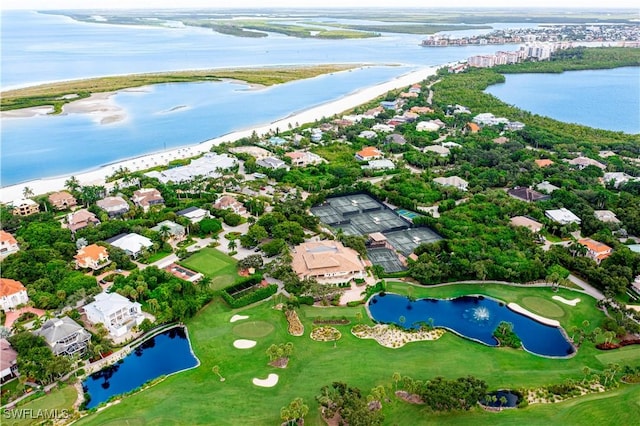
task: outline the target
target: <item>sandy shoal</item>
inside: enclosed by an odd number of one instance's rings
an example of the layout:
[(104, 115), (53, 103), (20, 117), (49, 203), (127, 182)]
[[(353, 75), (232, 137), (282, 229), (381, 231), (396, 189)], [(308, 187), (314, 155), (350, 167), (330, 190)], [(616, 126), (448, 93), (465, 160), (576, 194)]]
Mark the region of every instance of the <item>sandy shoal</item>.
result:
[[(389, 91), (408, 86), (421, 81), (435, 74), (438, 67), (427, 67), (403, 75), (383, 83), (356, 91), (343, 97), (293, 114), (289, 116), (264, 125), (237, 131), (196, 144), (145, 155), (116, 162), (96, 169), (50, 178), (39, 179), (0, 188), (0, 202), (9, 202), (22, 198), (23, 188), (30, 187), (35, 195), (43, 194), (64, 189), (64, 182), (72, 175), (76, 177), (81, 185), (103, 185), (106, 178), (122, 167), (134, 171), (144, 170), (153, 167), (167, 164), (171, 161), (196, 156), (210, 151), (211, 147), (226, 142), (232, 142), (245, 137), (250, 137), (254, 131), (259, 135), (263, 135), (273, 131), (286, 129), (327, 117), (333, 116), (356, 107), (384, 94)], [(65, 111), (69, 112), (81, 110), (90, 111), (103, 119), (99, 114), (107, 114), (106, 116), (118, 116), (116, 110), (108, 110), (107, 102), (112, 93), (101, 93), (93, 95), (89, 98), (65, 105)], [(69, 111), (69, 105), (80, 104), (73, 107)]]

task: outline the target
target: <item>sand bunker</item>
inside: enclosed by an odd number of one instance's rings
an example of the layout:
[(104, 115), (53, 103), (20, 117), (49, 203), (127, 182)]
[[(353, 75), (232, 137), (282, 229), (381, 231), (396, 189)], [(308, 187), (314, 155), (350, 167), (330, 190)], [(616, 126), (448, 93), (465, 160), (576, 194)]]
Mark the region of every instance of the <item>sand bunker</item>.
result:
[(244, 339), (238, 339), (233, 342), (234, 347), (240, 349), (246, 349), (253, 348), (257, 343), (256, 341)]
[(231, 323), (242, 320), (250, 318), (248, 317), (250, 316), (243, 315), (239, 315), (235, 314), (237, 315), (232, 316), (230, 320)]
[(566, 299), (560, 296), (555, 295), (551, 297), (553, 298), (552, 299), (559, 301), (562, 303), (567, 304), (565, 305), (576, 306), (578, 302), (579, 303), (581, 299), (580, 298), (576, 298), (571, 300)]
[(267, 379), (263, 379), (253, 378), (253, 384), (257, 386), (264, 387), (273, 387), (277, 384), (279, 376), (276, 374), (272, 373), (268, 375)]
[(515, 303), (510, 303), (506, 306), (512, 310), (523, 315), (528, 316), (541, 323), (547, 325), (555, 327), (560, 327), (560, 323), (556, 320), (549, 319), (531, 312)]

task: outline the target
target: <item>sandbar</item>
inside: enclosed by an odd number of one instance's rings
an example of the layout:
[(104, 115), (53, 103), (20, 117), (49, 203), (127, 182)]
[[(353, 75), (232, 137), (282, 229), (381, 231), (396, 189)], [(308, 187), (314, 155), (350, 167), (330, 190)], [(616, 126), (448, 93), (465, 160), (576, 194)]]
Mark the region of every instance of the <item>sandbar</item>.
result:
[(559, 301), (564, 304), (572, 306), (576, 306), (581, 300), (580, 298), (575, 298), (571, 300), (569, 300), (557, 295), (553, 295), (555, 296), (552, 296), (552, 299)]
[(233, 342), (233, 346), (236, 348), (241, 349), (249, 349), (255, 347), (257, 343), (256, 341), (244, 339), (238, 339)]
[(247, 319), (250, 317), (246, 315), (241, 315), (235, 314), (237, 315), (233, 315), (230, 320), (231, 323), (242, 320)]
[(277, 384), (279, 376), (276, 374), (272, 373), (268, 375), (267, 379), (265, 379), (253, 378), (253, 384), (257, 386), (264, 387), (273, 387)]
[(53, 106), (39, 106), (37, 107), (32, 107), (13, 110), (1, 111), (0, 114), (0, 118), (4, 119), (7, 118), (30, 118), (32, 117), (50, 114), (55, 111)]

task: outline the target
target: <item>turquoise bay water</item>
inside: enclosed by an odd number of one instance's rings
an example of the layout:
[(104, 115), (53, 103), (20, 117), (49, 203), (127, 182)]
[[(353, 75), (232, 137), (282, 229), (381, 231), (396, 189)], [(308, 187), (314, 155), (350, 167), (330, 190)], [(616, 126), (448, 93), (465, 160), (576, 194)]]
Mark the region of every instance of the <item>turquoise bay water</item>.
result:
[(491, 86), (485, 91), (508, 103), (533, 113), (550, 117), (565, 122), (581, 124), (596, 128), (635, 134), (640, 132), (640, 67), (625, 67), (609, 70), (591, 70), (566, 72), (559, 74), (507, 74), (505, 83)]

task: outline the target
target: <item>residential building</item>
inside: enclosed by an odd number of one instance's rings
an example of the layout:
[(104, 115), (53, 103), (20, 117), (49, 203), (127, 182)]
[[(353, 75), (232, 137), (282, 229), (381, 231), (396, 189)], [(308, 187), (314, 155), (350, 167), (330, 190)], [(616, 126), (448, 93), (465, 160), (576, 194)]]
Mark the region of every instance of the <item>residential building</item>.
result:
[(452, 149), (453, 148), (461, 148), (462, 146), (463, 145), (450, 141), (444, 141), (446, 142), (442, 142), (441, 145), (446, 148)]
[(121, 337), (134, 327), (140, 325), (144, 319), (141, 308), (141, 304), (137, 302), (133, 302), (117, 293), (108, 293), (104, 292), (97, 295), (92, 303), (85, 305), (83, 309), (89, 321), (94, 324), (100, 323), (104, 325), (112, 337)]
[(287, 142), (285, 139), (278, 136), (273, 136), (268, 139), (268, 143), (272, 145), (276, 145), (278, 146), (283, 145)]
[(133, 203), (143, 209), (146, 213), (149, 209), (149, 208), (156, 205), (160, 205), (164, 204), (164, 199), (161, 194), (160, 191), (154, 188), (145, 188), (134, 191), (132, 199)]
[(15, 252), (19, 251), (19, 246), (16, 239), (9, 233), (3, 230), (0, 230), (0, 259), (1, 259)]
[(468, 186), (468, 182), (461, 178), (457, 176), (452, 176), (450, 177), (440, 177), (433, 179), (434, 182), (444, 186), (451, 186), (459, 189), (463, 191), (467, 191)]
[(505, 125), (504, 129), (510, 131), (519, 131), (524, 129), (525, 128), (525, 124), (521, 122), (515, 121), (510, 121), (505, 124)]
[(256, 161), (256, 165), (267, 168), (275, 170), (284, 169), (288, 170), (288, 166), (284, 161), (274, 157), (268, 157), (266, 158), (260, 159)]
[(12, 202), (12, 215), (28, 216), (39, 212), (40, 210), (39, 205), (31, 199), (20, 199)]
[(590, 238), (583, 238), (577, 241), (579, 243), (587, 248), (587, 252), (586, 256), (594, 260), (599, 264), (603, 260), (610, 256), (612, 248), (600, 242), (594, 240)]
[(395, 169), (395, 165), (392, 160), (384, 159), (379, 159), (377, 160), (373, 160), (369, 161), (367, 165), (365, 165), (361, 166), (362, 169), (379, 170), (391, 170)]
[(160, 222), (155, 226), (150, 229), (156, 232), (161, 232), (162, 228), (166, 226), (168, 229), (168, 237), (175, 242), (180, 241), (184, 239), (186, 235), (186, 228), (181, 225), (169, 220), (164, 221)]
[(355, 278), (362, 278), (366, 277), (366, 264), (355, 250), (346, 247), (336, 240), (329, 241), (311, 242), (300, 244), (294, 248), (292, 263), (292, 267), (294, 271), (300, 279), (315, 277), (320, 283), (330, 283), (345, 282)]
[(0, 341), (0, 383), (4, 383), (4, 382), (17, 376), (18, 375), (17, 356), (17, 352), (13, 349), (8, 341), (4, 337)]
[(393, 132), (395, 129), (395, 125), (386, 124), (380, 123), (378, 123), (373, 126), (372, 127), (371, 129), (376, 132), (387, 133)]
[(569, 210), (565, 208), (560, 208), (562, 209), (548, 210), (545, 211), (545, 216), (555, 222), (560, 224), (565, 225), (573, 223), (579, 224), (581, 223), (581, 219)]
[(517, 187), (507, 191), (507, 194), (514, 198), (516, 198), (528, 202), (533, 202), (546, 200), (551, 197), (543, 194), (529, 188), (523, 187)]
[(589, 166), (594, 166), (599, 168), (602, 170), (606, 170), (606, 165), (598, 161), (585, 157), (581, 156), (568, 161), (568, 164), (576, 166), (579, 170), (583, 170), (585, 168)]
[(57, 192), (52, 194), (48, 196), (48, 199), (54, 209), (59, 210), (66, 210), (73, 207), (77, 206), (77, 200), (70, 193), (65, 191), (60, 191), (62, 192)]
[(233, 168), (237, 163), (237, 159), (226, 154), (217, 155), (219, 154), (208, 152), (201, 157), (193, 160), (187, 165), (176, 167), (161, 171), (153, 171), (144, 174), (147, 176), (156, 178), (163, 183), (174, 182), (174, 183), (189, 182), (199, 177), (206, 178), (218, 178), (222, 176), (224, 171)]
[(536, 158), (535, 163), (538, 167), (543, 168), (553, 165), (554, 163), (552, 160), (548, 159), (537, 159)]
[(96, 215), (86, 209), (81, 209), (67, 215), (67, 220), (68, 228), (74, 233), (81, 229), (85, 228), (91, 225), (94, 226), (100, 224), (100, 222), (96, 216)]
[(92, 244), (79, 249), (74, 257), (77, 269), (88, 269), (97, 270), (102, 268), (111, 263), (109, 259), (108, 251), (105, 247)]
[(121, 215), (126, 213), (129, 211), (130, 207), (127, 201), (123, 198), (119, 196), (109, 196), (111, 197), (106, 197), (96, 202), (97, 206), (106, 211), (109, 217), (113, 217)]
[(417, 123), (416, 127), (416, 131), (436, 132), (440, 130), (442, 126), (438, 123), (432, 120), (428, 121), (422, 121)]
[(544, 225), (543, 224), (532, 219), (526, 216), (518, 216), (511, 218), (510, 223), (514, 227), (520, 226), (528, 228), (533, 234), (540, 232)]
[[(504, 136), (500, 136), (500, 137), (493, 139), (492, 141), (497, 144), (500, 145), (507, 144), (505, 143), (509, 142), (509, 138), (508, 138)], [(473, 124), (472, 122), (471, 124)]]
[(470, 122), (466, 124), (465, 129), (470, 133), (478, 133), (480, 130), (480, 128), (478, 124)]
[(201, 208), (195, 207), (189, 207), (189, 208), (178, 211), (177, 214), (179, 216), (185, 217), (190, 220), (191, 223), (198, 223), (203, 219), (208, 218), (211, 216), (209, 211)]
[(384, 109), (388, 109), (395, 110), (399, 107), (399, 101), (397, 100), (393, 100), (391, 101), (381, 101), (380, 104)]
[(292, 165), (300, 167), (304, 167), (309, 165), (313, 165), (322, 163), (322, 157), (314, 153), (307, 151), (296, 151), (287, 153), (284, 155), (291, 159)]
[(392, 134), (387, 136), (386, 141), (388, 143), (393, 143), (397, 144), (402, 145), (406, 144), (406, 140), (403, 135), (395, 133)]
[(440, 156), (441, 157), (446, 157), (450, 154), (450, 150), (447, 148), (443, 146), (439, 145), (431, 145), (433, 146), (428, 146), (423, 148), (424, 153), (425, 152), (432, 152)]
[(125, 251), (130, 256), (137, 258), (144, 250), (152, 247), (153, 243), (150, 239), (141, 235), (134, 233), (128, 234), (120, 234), (106, 241), (108, 243)]
[(29, 300), (26, 289), (20, 281), (7, 278), (0, 278), (0, 309), (7, 311), (14, 308), (22, 304), (26, 304)]
[(616, 188), (618, 188), (623, 185), (631, 181), (640, 181), (640, 179), (627, 174), (623, 172), (611, 172), (609, 173), (604, 173), (604, 177), (602, 179), (603, 183), (606, 185), (610, 183)]
[(63, 316), (65, 317), (52, 319), (45, 322), (40, 329), (33, 333), (43, 337), (55, 356), (81, 354), (85, 352), (91, 337), (90, 333), (73, 320), (67, 316)]
[(240, 146), (238, 147), (234, 147), (229, 149), (230, 152), (235, 153), (242, 153), (247, 154), (252, 156), (258, 160), (269, 157), (269, 156), (273, 155), (271, 152), (263, 148), (254, 146)]
[(544, 181), (536, 185), (536, 189), (540, 191), (544, 191), (546, 193), (550, 194), (554, 191), (560, 189), (560, 188), (556, 186), (551, 184), (547, 181)]
[(355, 159), (359, 161), (368, 161), (376, 159), (382, 158), (383, 156), (382, 152), (375, 147), (367, 146), (369, 147), (365, 147), (360, 151), (356, 152)]
[(631, 285), (633, 290), (637, 293), (640, 294), (640, 275), (639, 275), (637, 276), (636, 276), (634, 281), (633, 281)]
[(599, 220), (606, 223), (620, 224), (621, 222), (617, 217), (614, 212), (613, 212), (609, 210), (595, 210), (594, 212), (594, 216)]
[(475, 123), (482, 126), (492, 126), (501, 124), (505, 124), (509, 123), (509, 120), (503, 117), (496, 117), (491, 113), (482, 113), (475, 116), (471, 121)]
[(358, 137), (366, 139), (370, 139), (369, 140), (374, 138), (377, 137), (377, 133), (375, 131), (369, 130), (363, 130), (358, 136)]
[(415, 107), (411, 107), (410, 112), (411, 112), (422, 115), (432, 113), (435, 111), (432, 108), (424, 106), (413, 106)]

